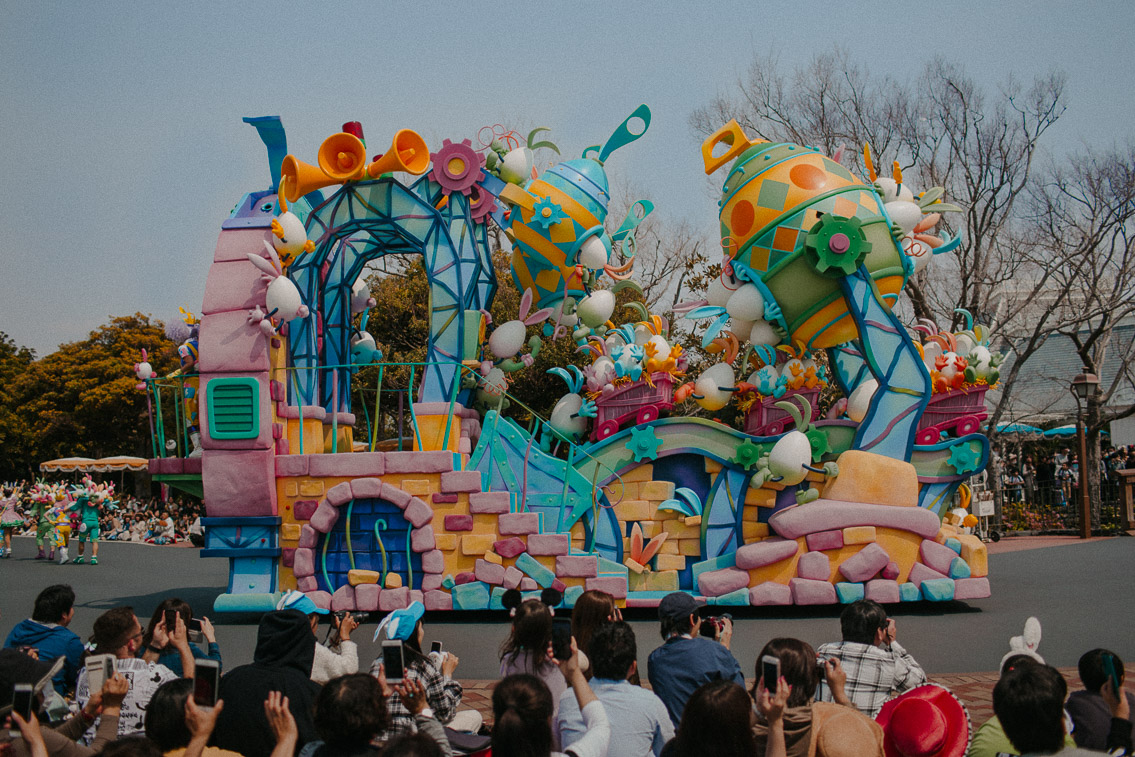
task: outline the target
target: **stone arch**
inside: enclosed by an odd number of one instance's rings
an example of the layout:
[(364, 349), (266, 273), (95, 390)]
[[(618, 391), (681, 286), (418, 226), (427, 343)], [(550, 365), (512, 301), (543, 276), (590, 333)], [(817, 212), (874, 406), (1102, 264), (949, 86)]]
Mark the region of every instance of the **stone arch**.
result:
[[(321, 608), (337, 610), (386, 611), (404, 607), (414, 600), (421, 600), (423, 592), (441, 587), (444, 559), (442, 553), (437, 548), (432, 522), (435, 512), (425, 501), (375, 477), (367, 477), (341, 483), (328, 489), (308, 523), (303, 525), (293, 564), (298, 589), (306, 594)], [(422, 577), (421, 590), (404, 587), (397, 589), (384, 589), (374, 584), (345, 585), (337, 588), (334, 594), (318, 589), (316, 559), (316, 549), (319, 537), (331, 532), (340, 517), (340, 508), (355, 499), (381, 499), (389, 502), (401, 510), (411, 529), (411, 550), (421, 555)]]

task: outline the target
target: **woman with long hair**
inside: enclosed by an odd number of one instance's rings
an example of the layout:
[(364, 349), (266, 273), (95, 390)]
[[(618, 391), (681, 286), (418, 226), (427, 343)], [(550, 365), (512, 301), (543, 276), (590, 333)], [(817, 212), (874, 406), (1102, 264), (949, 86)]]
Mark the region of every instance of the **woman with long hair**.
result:
[[(583, 657), (582, 664), (585, 675), (591, 678), (590, 653), (590, 644), (592, 636), (596, 629), (604, 623), (621, 620), (622, 616), (611, 594), (598, 590), (589, 590), (582, 593), (573, 606), (571, 617), (572, 635), (576, 640)], [(638, 684), (637, 680), (631, 682)]]
[[(145, 631), (142, 641), (141, 654), (150, 649), (158, 654), (158, 663), (165, 666), (178, 676), (184, 675), (179, 653), (170, 645), (160, 649), (154, 647), (154, 631), (168, 609), (177, 612), (188, 630), (194, 615), (191, 605), (179, 598), (169, 598), (162, 601), (155, 610)], [(195, 659), (211, 659), (222, 665), (221, 652), (217, 643), (214, 628), (208, 618), (201, 617), (201, 632), (207, 644), (207, 651), (203, 651), (198, 645), (191, 642), (189, 647)]]
[(560, 696), (567, 688), (568, 684), (560, 669), (547, 655), (551, 644), (554, 606), (562, 600), (560, 593), (552, 589), (545, 589), (541, 594), (541, 599), (530, 599), (521, 601), (520, 591), (512, 590), (505, 593), (501, 603), (510, 611), (512, 619), (510, 634), (500, 648), (500, 673), (502, 677), (518, 674), (525, 674), (538, 677), (551, 693), (553, 712), (557, 709)]
[[(520, 673), (508, 676), (494, 688), (492, 698), (494, 725), (492, 736), (492, 753), (494, 757), (550, 757), (561, 754), (554, 745), (552, 725), (554, 714), (552, 693), (542, 679), (533, 675)], [(579, 666), (579, 651), (574, 639), (571, 645), (572, 653), (568, 660), (560, 661), (548, 658), (549, 662), (557, 667), (562, 677), (570, 683), (580, 708), (587, 731), (584, 737), (572, 744), (569, 754), (579, 757), (604, 757), (607, 753), (610, 737), (610, 727), (604, 708), (591, 689)]]
[(753, 704), (743, 687), (730, 680), (718, 680), (703, 685), (696, 690), (687, 702), (674, 738), (663, 748), (662, 757), (699, 757), (710, 753), (715, 757), (752, 757), (759, 754), (753, 731)]

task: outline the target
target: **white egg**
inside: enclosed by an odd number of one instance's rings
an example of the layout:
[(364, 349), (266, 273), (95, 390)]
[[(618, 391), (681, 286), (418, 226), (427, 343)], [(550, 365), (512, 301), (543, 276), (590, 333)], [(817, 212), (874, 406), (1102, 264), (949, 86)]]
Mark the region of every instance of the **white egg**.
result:
[(908, 184), (904, 183), (900, 189), (893, 178), (880, 177), (875, 182), (883, 192), (883, 198), (886, 203), (898, 200), (904, 200), (910, 202), (914, 202), (914, 195)]
[(635, 327), (635, 344), (642, 346), (646, 344), (654, 335), (652, 331), (646, 326), (641, 324)]
[(526, 327), (522, 321), (514, 320), (502, 324), (495, 329), (489, 339), (489, 347), (495, 357), (500, 358), (509, 358), (514, 356), (524, 347), (526, 332)]
[(308, 240), (304, 225), (296, 215), (289, 211), (280, 214), (276, 218), (283, 230), (284, 234), (283, 238), (278, 238), (272, 234), (272, 244), (279, 253), (285, 256), (293, 258), (300, 253)]
[(654, 347), (655, 352), (654, 359), (661, 360), (666, 358), (670, 355), (671, 348), (666, 339), (660, 335), (654, 335), (648, 340)]
[(532, 150), (526, 147), (519, 147), (507, 153), (501, 162), (500, 171), (500, 178), (504, 181), (518, 184), (522, 184), (530, 179), (534, 163), (534, 154)]
[(370, 292), (364, 277), (360, 276), (354, 283), (351, 288), (351, 314), (361, 313), (374, 305)]
[(956, 350), (957, 354), (967, 356), (971, 354), (978, 346), (977, 340), (970, 334), (962, 332), (956, 335)]
[(610, 319), (614, 311), (615, 305), (615, 295), (609, 290), (596, 290), (582, 299), (577, 309), (577, 313), (583, 324), (591, 328), (596, 328)]
[(578, 254), (578, 263), (588, 268), (595, 270), (603, 268), (608, 263), (609, 257), (609, 249), (604, 243), (601, 237), (597, 235), (593, 235), (583, 242)]
[(752, 284), (745, 284), (737, 289), (729, 298), (725, 307), (731, 317), (747, 321), (755, 321), (764, 317), (764, 299), (758, 288)]
[(768, 321), (762, 320), (756, 320), (749, 334), (749, 342), (754, 345), (764, 345), (773, 346), (779, 344), (781, 339)]
[(738, 339), (744, 340), (750, 334), (755, 321), (747, 321), (736, 318), (731, 318), (727, 325), (727, 330), (737, 335)]
[(847, 404), (847, 413), (849, 418), (860, 424), (866, 416), (873, 397), (879, 386), (878, 381), (873, 378), (868, 378), (852, 391)]
[(937, 342), (928, 342), (923, 345), (924, 362), (928, 369), (936, 370), (936, 358), (943, 353), (943, 347)]
[(548, 423), (556, 430), (565, 435), (578, 437), (586, 430), (587, 418), (579, 416), (573, 417), (579, 410), (583, 402), (582, 397), (576, 394), (568, 394), (561, 398), (554, 407)]
[(703, 371), (695, 383), (695, 393), (701, 395), (702, 399), (696, 400), (701, 407), (713, 411), (718, 410), (726, 406), (732, 396), (732, 388), (735, 384), (735, 376), (731, 366), (724, 363), (718, 363)]
[[(739, 284), (736, 280), (729, 276), (718, 276), (713, 279), (707, 287), (706, 298), (709, 304), (713, 306), (725, 307), (730, 297), (738, 288)], [(728, 280), (723, 282), (723, 278)]]
[(914, 228), (922, 219), (922, 210), (916, 203), (902, 200), (885, 203), (887, 213), (893, 223), (899, 226), (904, 236), (912, 233)]
[(303, 303), (300, 292), (293, 282), (284, 276), (279, 276), (271, 281), (267, 288), (266, 297), (266, 307), (273, 318), (284, 321), (289, 321), (302, 317), (306, 317), (309, 313), (308, 308)]
[(569, 297), (561, 300), (554, 306), (552, 315), (550, 319), (551, 323), (562, 325), (572, 329), (578, 322), (578, 317), (575, 313), (575, 299)]
[(508, 385), (506, 377), (502, 369), (494, 367), (489, 372), (481, 381), (481, 386), (486, 395), (493, 397), (499, 397), (505, 393)]
[(771, 472), (782, 479), (779, 483), (789, 486), (801, 483), (807, 475), (808, 471), (802, 466), (810, 464), (812, 458), (810, 442), (805, 434), (797, 430), (793, 430), (776, 442), (770, 453), (768, 467)]
[(605, 355), (597, 358), (592, 365), (593, 370), (596, 377), (602, 385), (615, 379), (616, 374), (613, 360)]

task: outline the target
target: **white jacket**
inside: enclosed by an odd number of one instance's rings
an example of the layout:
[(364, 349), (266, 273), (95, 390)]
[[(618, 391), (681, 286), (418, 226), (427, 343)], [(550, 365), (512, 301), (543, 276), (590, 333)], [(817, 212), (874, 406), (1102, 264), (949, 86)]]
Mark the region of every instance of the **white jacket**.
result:
[(341, 641), (338, 653), (320, 643), (316, 643), (311, 679), (316, 683), (324, 684), (333, 679), (345, 675), (357, 673), (359, 669), (357, 643), (350, 641)]

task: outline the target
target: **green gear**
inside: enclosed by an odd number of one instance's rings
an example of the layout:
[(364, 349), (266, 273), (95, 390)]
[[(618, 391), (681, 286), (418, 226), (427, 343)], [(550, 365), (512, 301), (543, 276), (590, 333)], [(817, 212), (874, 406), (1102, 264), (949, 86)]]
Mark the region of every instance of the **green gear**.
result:
[(805, 434), (809, 441), (813, 460), (819, 460), (822, 456), (830, 451), (829, 441), (826, 433), (820, 429), (813, 426)]
[(755, 466), (760, 457), (765, 453), (764, 446), (755, 444), (748, 440), (745, 440), (737, 447), (735, 456), (730, 461), (747, 470)]
[(853, 274), (871, 250), (872, 245), (867, 240), (861, 228), (863, 222), (857, 217), (848, 218), (832, 214), (826, 214), (814, 225), (805, 238), (805, 248), (811, 257), (813, 265), (818, 273), (829, 278), (840, 278)]

